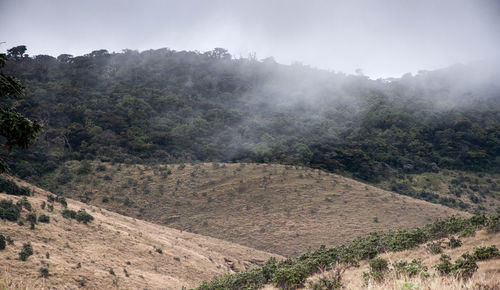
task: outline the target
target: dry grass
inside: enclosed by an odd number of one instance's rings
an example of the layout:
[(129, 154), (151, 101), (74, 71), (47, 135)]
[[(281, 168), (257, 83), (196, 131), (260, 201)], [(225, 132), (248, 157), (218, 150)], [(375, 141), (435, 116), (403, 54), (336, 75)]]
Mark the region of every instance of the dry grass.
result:
[[(29, 224), (20, 227), (17, 223), (0, 220), (0, 233), (13, 237), (14, 245), (8, 245), (5, 250), (0, 251), (0, 289), (76, 289), (83, 285), (90, 289), (179, 289), (183, 286), (194, 287), (204, 280), (223, 273), (242, 270), (267, 259), (273, 255), (232, 243), (177, 230), (127, 217), (68, 199), (68, 208), (76, 210), (83, 208), (93, 215), (95, 220), (88, 225), (80, 224), (73, 220), (64, 219), (61, 215), (62, 205), (54, 203), (54, 213), (41, 209), (41, 203), (46, 200), (47, 192), (33, 187), (36, 192), (35, 196), (28, 198), (38, 216), (42, 213), (50, 216), (50, 224), (37, 223), (35, 230), (29, 230)], [(24, 242), (30, 241), (35, 253), (25, 262), (19, 260), (18, 255)], [(41, 278), (38, 270), (42, 267), (49, 268), (49, 278)], [(0, 199), (10, 199), (15, 201), (20, 198), (0, 193)], [(158, 247), (163, 250), (162, 254), (155, 251)], [(115, 275), (110, 274), (110, 269), (114, 271)], [(46, 253), (50, 254), (48, 259)]]
[[(78, 162), (68, 162), (67, 166), (75, 177), (57, 190), (76, 199), (86, 194), (92, 204), (135, 217), (171, 227), (218, 238), (266, 251), (288, 256), (294, 256), (321, 245), (336, 246), (373, 231), (415, 227), (424, 225), (437, 219), (455, 214), (466, 215), (459, 211), (386, 191), (341, 176), (307, 168), (266, 164), (217, 164), (205, 163), (193, 165), (188, 164), (181, 170), (178, 165), (160, 165), (152, 166), (99, 163), (93, 163), (93, 174), (77, 176)], [(106, 171), (96, 171), (97, 165), (106, 165)], [(110, 201), (104, 204), (103, 197), (107, 197)], [(167, 175), (167, 166), (171, 173)]]

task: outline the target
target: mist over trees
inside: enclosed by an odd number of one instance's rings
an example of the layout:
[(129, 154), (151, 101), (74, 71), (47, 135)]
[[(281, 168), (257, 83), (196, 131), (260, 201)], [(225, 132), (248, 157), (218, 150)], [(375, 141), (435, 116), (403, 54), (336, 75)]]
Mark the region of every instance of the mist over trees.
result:
[(5, 71), (18, 77), (26, 88), (26, 97), (16, 103), (17, 109), (44, 125), (36, 144), (27, 152), (15, 151), (8, 153), (8, 164), (17, 175), (35, 181), (67, 160), (99, 159), (106, 161), (134, 163), (161, 163), (199, 161), (219, 161), (272, 162), (304, 165), (347, 174), (368, 181), (377, 181), (398, 173), (437, 171), (441, 168), (469, 170), (500, 170), (500, 89), (495, 77), (495, 67), (484, 63), (458, 65), (435, 71), (423, 71), (416, 75), (409, 74), (397, 79), (373, 80), (361, 75), (354, 76), (320, 70), (297, 64), (289, 66), (279, 64), (270, 59), (260, 61), (252, 57), (235, 59), (223, 48), (203, 53), (194, 51), (174, 51), (167, 48), (140, 52), (127, 49), (120, 53), (97, 50), (83, 56), (61, 55), (56, 58), (48, 55), (27, 56), (17, 50), (11, 52)]

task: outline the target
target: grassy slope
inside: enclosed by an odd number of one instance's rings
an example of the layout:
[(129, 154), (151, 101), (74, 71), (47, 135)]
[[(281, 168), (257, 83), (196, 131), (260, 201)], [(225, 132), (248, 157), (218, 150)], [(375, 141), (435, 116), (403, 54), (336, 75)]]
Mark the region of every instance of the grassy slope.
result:
[[(11, 222), (0, 220), (0, 233), (13, 238), (14, 243), (0, 252), (0, 289), (10, 283), (10, 288), (20, 289), (25, 288), (77, 288), (82, 280), (89, 289), (110, 289), (115, 287), (129, 289), (157, 288), (179, 289), (183, 286), (194, 287), (202, 280), (230, 271), (230, 263), (235, 270), (242, 270), (269, 258), (270, 254), (228, 242), (177, 230), (124, 216), (68, 199), (68, 208), (76, 210), (84, 208), (96, 218), (90, 225), (80, 224), (73, 220), (64, 219), (61, 215), (62, 205), (54, 203), (55, 211), (41, 210), (41, 203), (46, 200), (47, 191), (32, 187), (36, 193), (28, 199), (37, 215), (45, 214), (50, 216), (50, 224), (37, 223), (35, 230), (30, 230), (27, 221), (23, 227)], [(25, 262), (19, 260), (18, 255), (23, 243), (30, 241), (35, 253)], [(40, 278), (40, 267), (47, 267), (51, 275), (48, 279)], [(15, 201), (20, 198), (0, 193), (0, 199), (10, 199)], [(163, 254), (156, 252), (155, 248), (162, 248)], [(23, 209), (22, 218), (26, 216), (27, 211)], [(116, 275), (109, 274), (111, 267)], [(124, 269), (131, 275), (126, 277)], [(51, 254), (48, 259), (46, 253)]]
[[(328, 246), (336, 246), (373, 231), (421, 226), (438, 218), (463, 213), (456, 210), (382, 190), (341, 176), (307, 168), (266, 164), (207, 164), (187, 165), (181, 170), (178, 165), (163, 166), (121, 165), (112, 165), (108, 163), (92, 163), (92, 173), (78, 175), (78, 169), (82, 165), (77, 162), (68, 162), (67, 167), (72, 180), (55, 190), (76, 198), (88, 199), (91, 204), (157, 223), (234, 242), (254, 248), (284, 255), (293, 256), (324, 244)], [(99, 165), (104, 165), (106, 169), (96, 170)], [(109, 202), (103, 202), (104, 197), (108, 198)]]
[[(362, 273), (369, 271), (369, 266), (367, 261), (362, 261), (359, 268), (352, 268), (347, 270), (343, 275), (344, 283), (347, 289), (360, 289), (364, 288), (373, 289), (455, 289), (500, 289), (500, 258), (477, 262), (479, 268), (470, 281), (459, 281), (450, 277), (440, 277), (433, 267), (433, 266), (439, 263), (440, 254), (430, 254), (426, 249), (426, 245), (422, 245), (414, 249), (397, 252), (387, 252), (379, 256), (386, 259), (391, 263), (404, 260), (409, 262), (413, 259), (422, 259), (422, 265), (427, 266), (431, 275), (428, 279), (412, 278), (397, 278), (393, 275), (389, 274), (387, 280), (380, 284), (374, 283), (370, 283), (367, 287), (363, 285)], [(447, 248), (443, 250), (443, 254), (448, 254), (454, 261), (466, 252), (472, 253), (474, 247), (495, 245), (500, 249), (500, 234), (496, 233), (488, 233), (484, 230), (481, 230), (472, 237), (460, 238), (463, 242), (463, 246), (453, 249)], [(329, 276), (328, 271), (309, 278), (309, 281), (313, 281), (322, 275)], [(413, 284), (415, 288), (403, 288), (403, 282), (409, 282)], [(480, 285), (490, 286), (490, 288), (480, 288)], [(274, 289), (268, 285), (267, 289)]]
[[(421, 174), (407, 174), (405, 179), (396, 180), (399, 182), (407, 182), (411, 187), (417, 191), (425, 190), (446, 198), (452, 198), (459, 202), (461, 201), (468, 207), (464, 209), (471, 212), (478, 210), (483, 213), (494, 214), (497, 208), (500, 207), (500, 173), (483, 173), (456, 171), (444, 169), (437, 173), (430, 172)], [(388, 180), (378, 185), (389, 190), (392, 186)]]

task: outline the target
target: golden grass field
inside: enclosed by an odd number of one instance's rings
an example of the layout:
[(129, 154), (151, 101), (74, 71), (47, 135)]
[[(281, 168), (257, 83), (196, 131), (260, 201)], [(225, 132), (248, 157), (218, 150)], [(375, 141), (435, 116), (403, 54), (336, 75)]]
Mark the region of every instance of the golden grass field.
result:
[[(43, 213), (50, 216), (50, 224), (38, 223), (34, 230), (30, 230), (29, 222), (21, 226), (14, 222), (0, 220), (0, 234), (12, 237), (15, 243), (0, 251), (0, 289), (76, 289), (84, 286), (88, 289), (179, 289), (183, 286), (194, 287), (202, 281), (227, 272), (240, 271), (266, 260), (272, 256), (279, 256), (224, 241), (158, 225), (125, 216), (68, 199), (68, 208), (76, 210), (83, 208), (96, 219), (87, 225), (63, 218), (61, 214), (62, 206), (58, 203), (54, 203), (54, 211), (42, 210), (41, 205), (49, 193), (33, 186), (28, 186), (34, 189), (35, 195), (28, 198), (38, 216)], [(24, 242), (31, 242), (35, 254), (24, 262), (20, 260), (18, 254)], [(41, 278), (39, 270), (42, 267), (49, 268), (49, 278)], [(0, 199), (18, 200), (20, 197), (0, 193)], [(161, 255), (155, 250), (162, 249)], [(23, 219), (27, 212), (23, 210)], [(110, 274), (110, 269), (114, 271), (114, 275)], [(23, 185), (28, 184), (17, 181)]]
[[(467, 213), (386, 191), (342, 176), (308, 168), (270, 164), (220, 164), (214, 163), (186, 164), (184, 168), (178, 165), (161, 165), (151, 166), (102, 163), (92, 163), (92, 173), (85, 175), (76, 174), (81, 163), (73, 161), (66, 164), (74, 179), (55, 190), (76, 199), (88, 197), (90, 204), (152, 222), (233, 242), (250, 247), (287, 256), (293, 256), (322, 245), (335, 246), (374, 231), (416, 227), (450, 215), (468, 215)], [(95, 170), (100, 165), (101, 171)]]

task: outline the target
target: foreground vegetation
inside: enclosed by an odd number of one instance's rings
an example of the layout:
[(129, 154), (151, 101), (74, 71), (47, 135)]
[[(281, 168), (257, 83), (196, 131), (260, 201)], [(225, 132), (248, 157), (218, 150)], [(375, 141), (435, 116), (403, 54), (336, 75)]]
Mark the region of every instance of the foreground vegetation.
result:
[[(364, 275), (368, 279), (382, 280), (384, 271), (388, 268), (387, 261), (381, 258), (376, 258), (379, 254), (390, 251), (401, 251), (413, 248), (430, 241), (455, 235), (462, 236), (469, 236), (479, 229), (484, 228), (492, 232), (498, 232), (500, 214), (489, 218), (482, 216), (474, 216), (470, 218), (461, 218), (453, 217), (435, 222), (420, 228), (383, 233), (373, 233), (366, 237), (354, 240), (352, 243), (333, 248), (322, 247), (314, 251), (306, 253), (297, 258), (280, 261), (270, 258), (264, 266), (244, 272), (217, 277), (209, 282), (204, 282), (196, 289), (257, 289), (269, 283), (273, 284), (277, 287), (285, 289), (293, 289), (303, 286), (308, 277), (323, 270), (331, 269), (339, 265), (357, 266), (361, 260), (370, 260), (371, 272)], [(492, 258), (498, 256), (498, 249), (493, 247), (476, 249), (472, 256), (464, 254), (464, 259), (458, 260), (453, 264), (449, 263), (449, 259), (445, 256), (442, 260), (443, 265), (436, 266), (445, 274), (453, 273), (464, 278), (469, 277), (478, 268), (473, 266), (476, 260)], [(418, 261), (400, 263), (396, 267), (400, 273), (406, 273), (410, 275), (423, 273), (427, 270), (422, 268)], [(335, 280), (330, 282), (335, 284)]]

